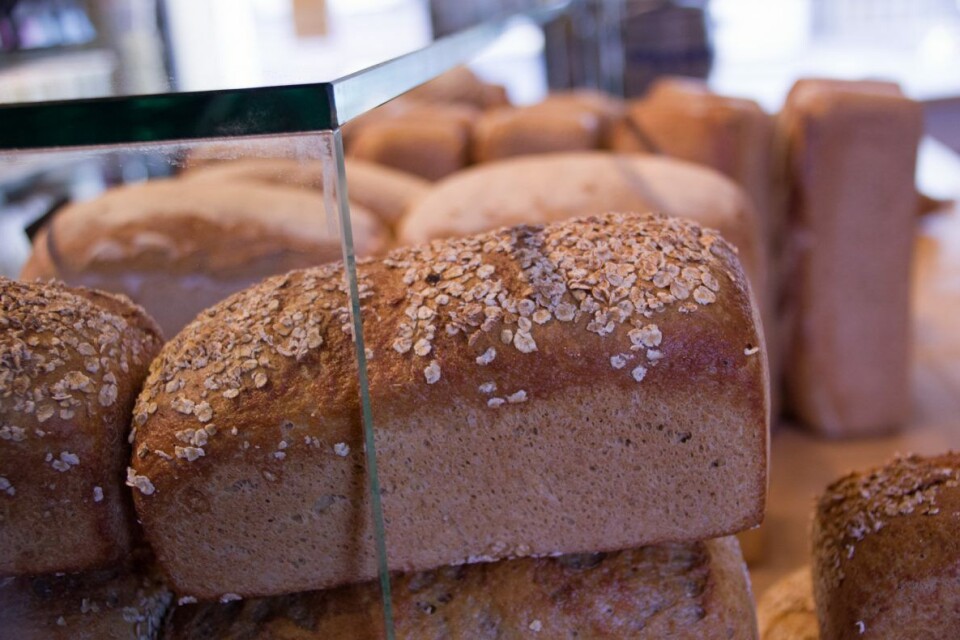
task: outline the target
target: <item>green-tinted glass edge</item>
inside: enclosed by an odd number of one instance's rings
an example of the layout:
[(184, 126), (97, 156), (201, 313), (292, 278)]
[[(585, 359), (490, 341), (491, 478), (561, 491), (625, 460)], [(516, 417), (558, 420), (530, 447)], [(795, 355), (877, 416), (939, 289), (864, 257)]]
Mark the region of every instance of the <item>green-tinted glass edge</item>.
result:
[(337, 120), (330, 82), (313, 84), (199, 92), (192, 92), (6, 105), (0, 105), (0, 150), (16, 150), (146, 143), (176, 140), (295, 133), (334, 129)]

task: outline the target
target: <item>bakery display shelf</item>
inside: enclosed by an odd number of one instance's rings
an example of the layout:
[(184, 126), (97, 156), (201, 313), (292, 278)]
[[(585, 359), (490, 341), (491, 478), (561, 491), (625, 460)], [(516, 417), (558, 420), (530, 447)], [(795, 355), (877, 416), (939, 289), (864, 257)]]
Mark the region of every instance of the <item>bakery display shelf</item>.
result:
[(350, 305), (350, 329), (354, 335), (356, 373), (361, 401), (366, 466), (386, 637), (394, 638), (384, 521), (381, 508), (374, 437), (374, 426), (367, 379), (355, 250), (346, 190), (344, 156), (340, 127), (352, 119), (469, 60), (497, 41), (514, 18), (523, 17), (541, 24), (565, 12), (571, 0), (537, 0), (526, 11), (513, 12), (440, 39), (419, 50), (336, 79), (292, 85), (213, 90), (4, 105), (0, 107), (0, 175), (20, 175), (36, 166), (92, 158), (102, 161), (118, 151), (134, 151), (159, 157), (173, 167), (185, 163), (194, 151), (204, 146), (227, 143), (235, 154), (271, 138), (283, 136), (298, 148), (298, 160), (323, 162), (323, 212), (330, 235), (339, 238)]

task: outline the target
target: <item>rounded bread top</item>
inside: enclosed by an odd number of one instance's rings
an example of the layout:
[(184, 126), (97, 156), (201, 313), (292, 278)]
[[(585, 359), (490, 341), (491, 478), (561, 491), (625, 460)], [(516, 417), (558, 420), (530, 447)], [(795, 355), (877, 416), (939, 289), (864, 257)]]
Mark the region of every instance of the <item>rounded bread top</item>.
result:
[[(139, 265), (173, 271), (200, 269), (213, 272), (245, 267), (253, 260), (287, 251), (309, 252), (328, 246), (333, 255), (339, 255), (339, 238), (327, 225), (323, 195), (304, 189), (284, 186), (234, 182), (213, 182), (172, 179), (154, 181), (112, 189), (92, 200), (70, 204), (57, 213), (51, 224), (51, 238), (57, 259), (67, 271), (135, 262)], [(375, 216), (362, 207), (354, 206), (351, 210), (356, 250), (359, 255), (368, 255), (386, 248), (387, 233)]]
[(124, 400), (123, 395), (136, 393), (144, 371), (163, 343), (160, 329), (144, 311), (124, 297), (81, 288), (72, 289), (57, 283), (27, 283), (0, 278), (0, 439), (17, 442), (42, 436), (51, 424), (69, 423), (71, 433), (88, 424), (100, 429), (99, 420)]
[(933, 518), (941, 515), (939, 500), (947, 490), (956, 496), (955, 490), (960, 484), (960, 454), (952, 452), (933, 457), (913, 455), (896, 458), (886, 465), (865, 471), (851, 473), (830, 484), (818, 501), (814, 534), (814, 554), (817, 559), (819, 579), (834, 586), (844, 579), (844, 565), (855, 556), (858, 544), (881, 531), (897, 519), (917, 515)]
[(468, 235), (507, 225), (548, 223), (601, 211), (657, 211), (667, 215), (691, 219), (703, 225), (719, 229), (723, 232), (744, 218), (744, 211), (752, 211), (743, 193), (733, 182), (712, 170), (682, 161), (636, 154), (615, 154), (604, 152), (571, 152), (524, 156), (475, 166), (444, 179), (411, 207), (399, 226), (398, 237), (401, 243), (416, 243), (444, 237)]

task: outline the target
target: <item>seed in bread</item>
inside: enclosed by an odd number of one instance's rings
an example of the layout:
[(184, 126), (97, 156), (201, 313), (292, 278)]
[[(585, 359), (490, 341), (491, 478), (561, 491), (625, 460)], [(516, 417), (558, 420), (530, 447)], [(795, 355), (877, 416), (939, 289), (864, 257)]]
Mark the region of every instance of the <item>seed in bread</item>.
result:
[[(392, 569), (412, 571), (484, 559), (624, 548), (667, 540), (694, 540), (726, 534), (757, 524), (762, 514), (766, 479), (767, 380), (764, 357), (744, 355), (744, 348), (763, 344), (748, 287), (732, 248), (717, 235), (689, 222), (652, 215), (610, 214), (544, 226), (524, 226), (395, 250), (385, 258), (357, 264), (368, 366)], [(167, 345), (155, 363), (135, 410), (133, 473), (150, 490), (134, 492), (137, 509), (160, 562), (180, 594), (214, 600), (227, 593), (251, 596), (328, 587), (376, 576), (362, 458), (363, 452), (348, 297), (339, 265), (329, 265), (266, 280), (207, 311)], [(715, 301), (699, 304), (688, 292), (715, 286)], [(622, 369), (610, 364), (614, 354), (628, 362)], [(273, 454), (284, 441), (282, 460)]]
[(70, 289), (58, 284), (22, 283), (0, 277), (0, 549), (0, 575), (79, 570), (117, 560), (129, 549), (132, 518), (122, 478), (129, 454), (127, 438), (133, 404), (151, 360), (159, 351), (163, 339), (153, 320), (126, 298), (84, 289)]

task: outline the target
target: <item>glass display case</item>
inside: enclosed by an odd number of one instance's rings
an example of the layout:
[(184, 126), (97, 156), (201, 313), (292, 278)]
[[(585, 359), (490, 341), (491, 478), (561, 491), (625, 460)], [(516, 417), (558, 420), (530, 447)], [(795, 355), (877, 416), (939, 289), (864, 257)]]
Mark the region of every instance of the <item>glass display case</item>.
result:
[[(380, 496), (390, 489), (378, 478), (376, 408), (371, 406), (367, 379), (369, 350), (365, 348), (363, 306), (369, 284), (357, 278), (357, 260), (383, 251), (392, 240), (380, 212), (351, 204), (349, 167), (345, 166), (342, 126), (481, 52), (503, 33), (509, 15), (436, 41), (425, 48), (341, 78), (305, 84), (5, 105), (0, 108), (0, 172), (4, 227), (1, 265), (9, 276), (57, 278), (68, 284), (124, 293), (158, 320), (169, 341), (204, 309), (270, 275), (338, 260), (341, 265), (314, 275), (338, 298), (323, 320), (304, 310), (291, 317), (293, 324), (259, 338), (299, 362), (323, 340), (310, 324), (338, 321), (352, 341), (351, 354), (326, 373), (356, 397), (340, 402), (350, 414), (342, 441), (321, 442), (298, 424), (283, 423), (280, 446), (250, 468), (257, 480), (242, 479), (230, 488), (236, 497), (248, 485), (270, 484), (282, 474), (284, 459), (300, 457), (295, 449), (322, 448), (333, 460), (346, 459), (350, 487), (367, 495), (354, 497), (369, 513), (337, 507), (343, 496), (312, 487), (284, 526), (310, 527), (312, 520), (335, 511), (342, 520), (339, 544), (355, 551), (333, 568), (306, 556), (325, 557), (328, 550), (300, 545), (281, 562), (290, 562), (292, 581), (310, 588), (379, 577), (383, 618), (369, 623), (393, 638), (389, 570), (401, 568), (390, 562), (390, 523), (384, 520)], [(524, 16), (541, 23), (562, 12), (568, 2), (537, 2)], [(196, 434), (170, 451), (178, 464), (206, 453)], [(216, 587), (223, 602), (233, 599), (231, 591), (277, 593), (268, 576), (247, 590)], [(231, 556), (253, 553), (238, 547), (206, 558), (230, 574)], [(250, 374), (253, 389), (266, 386), (281, 394), (284, 384), (257, 370)], [(238, 503), (233, 506), (268, 517), (269, 496)], [(218, 168), (245, 163), (256, 176), (217, 177)], [(310, 186), (310, 190), (263, 192), (257, 184)], [(217, 521), (202, 518), (190, 526), (216, 531)], [(272, 528), (273, 517), (252, 526)], [(134, 450), (147, 450), (131, 435)], [(24, 232), (34, 233), (32, 252)], [(231, 429), (225, 417), (219, 433)], [(157, 497), (165, 492), (157, 478)]]

